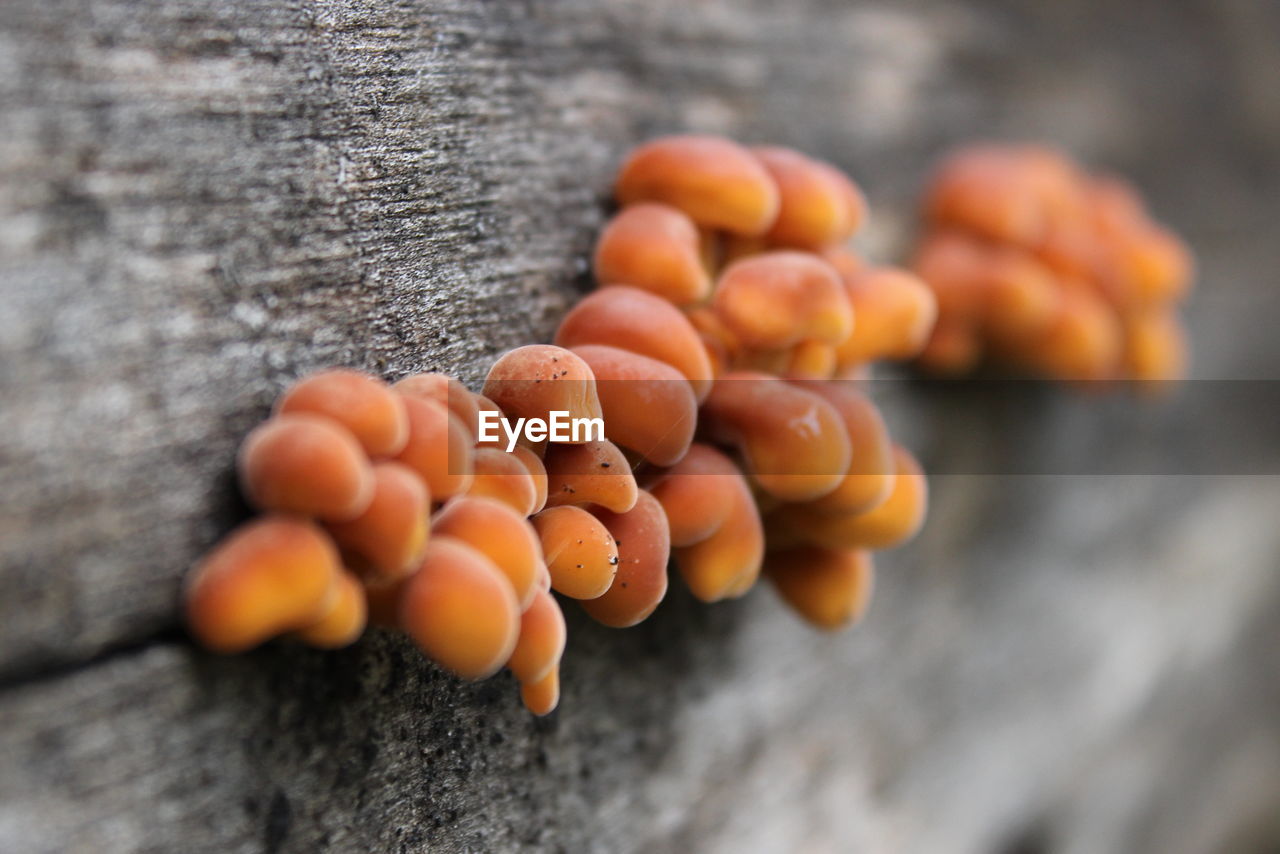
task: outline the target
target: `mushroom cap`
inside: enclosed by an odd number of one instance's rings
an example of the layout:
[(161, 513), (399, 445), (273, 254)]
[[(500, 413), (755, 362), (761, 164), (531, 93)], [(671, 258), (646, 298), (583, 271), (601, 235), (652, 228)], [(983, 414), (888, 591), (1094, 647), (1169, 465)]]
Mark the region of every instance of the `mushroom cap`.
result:
[(638, 489), (630, 464), (621, 450), (609, 440), (598, 440), (578, 445), (555, 445), (548, 448), (544, 463), (547, 474), (547, 495), (546, 506), (597, 504), (615, 512), (626, 512), (635, 505)]
[(354, 436), (345, 427), (326, 417), (304, 413), (289, 413), (273, 417), (250, 432), (241, 445), (238, 460), (240, 483), (248, 501), (261, 510), (314, 516), (333, 521), (352, 519), (365, 511), (373, 497), (374, 479), (370, 461)]
[(577, 506), (550, 507), (533, 517), (532, 523), (539, 537), (552, 588), (569, 597), (582, 600), (598, 598), (609, 589), (616, 575), (619, 557), (615, 541), (603, 523), (590, 513)]
[(558, 667), (566, 642), (566, 624), (560, 606), (549, 592), (539, 591), (521, 617), (519, 636), (514, 650), (506, 665), (520, 683), (538, 683)]
[[(466, 494), (473, 496), (493, 498), (508, 505), (520, 515), (526, 517), (537, 511), (540, 497), (538, 484), (525, 461), (515, 453), (491, 447), (478, 447), (474, 453), (474, 478)], [(515, 450), (524, 450), (536, 461), (538, 457), (518, 446)], [(545, 503), (545, 485), (542, 492)]]
[(523, 515), (511, 509), (509, 505), (491, 498), (465, 495), (453, 499), (438, 512), (432, 521), (433, 536), (444, 535), (464, 542), (484, 555), (505, 575), (512, 587), (521, 610), (528, 606), (535, 594), (543, 560), (541, 546), (536, 533)]
[(866, 216), (866, 202), (861, 192), (847, 176), (835, 167), (784, 147), (754, 147), (752, 151), (763, 164), (779, 188), (780, 204), (778, 216), (765, 236), (773, 245), (815, 250), (847, 239), (860, 227)]
[(540, 511), (546, 506), (548, 491), (548, 475), (542, 457), (526, 446), (518, 444), (511, 453), (524, 466), (534, 487), (534, 500), (530, 515)]
[(770, 514), (769, 529), (790, 529), (801, 541), (832, 549), (887, 549), (900, 545), (915, 535), (923, 524), (927, 512), (928, 496), (927, 480), (915, 458), (902, 447), (895, 445), (893, 450), (895, 475), (892, 490), (887, 499), (873, 509), (859, 514), (818, 514), (796, 505), (787, 505)]
[(522, 701), (528, 710), (535, 715), (540, 717), (552, 713), (558, 704), (560, 695), (559, 671), (557, 666), (538, 682), (521, 684), (521, 693)]
[(808, 501), (835, 490), (845, 478), (851, 459), (851, 446), (841, 415), (827, 401), (812, 392), (769, 375), (742, 371), (719, 378), (702, 411), (706, 435), (717, 442), (736, 446), (743, 455), (749, 475), (766, 492), (782, 501)]
[(614, 347), (601, 345), (583, 345), (573, 349), (574, 353), (589, 365), (596, 377), (596, 389), (604, 419), (605, 435), (610, 441), (636, 452), (655, 465), (670, 465), (683, 456), (692, 440), (697, 421), (698, 404), (691, 386), (680, 372), (664, 362)]
[(870, 553), (864, 550), (836, 550), (810, 546), (803, 546), (793, 549), (770, 552), (765, 562), (765, 572), (783, 600), (805, 620), (818, 628), (830, 631), (839, 630), (855, 623), (863, 616), (871, 600), (874, 584), (874, 569)]
[(362, 635), (367, 624), (367, 602), (364, 586), (356, 576), (344, 571), (339, 573), (337, 586), (338, 590), (331, 608), (318, 621), (296, 631), (296, 637), (309, 645), (324, 649), (335, 649), (351, 645)]
[(614, 582), (602, 596), (580, 603), (590, 616), (604, 625), (617, 628), (629, 627), (642, 621), (653, 612), (664, 597), (668, 586), (667, 566), (670, 555), (669, 531), (665, 512), (653, 496), (642, 490), (634, 507), (626, 513), (618, 514), (602, 509), (592, 511), (613, 537), (617, 546), (619, 561)]
[(838, 274), (831, 265), (812, 254), (793, 251), (776, 251), (750, 257), (734, 262), (720, 275), (713, 297), (713, 307), (728, 329), (747, 347), (762, 349), (788, 348), (809, 338), (837, 346), (854, 331), (854, 313)]
[(964, 227), (989, 238), (1034, 246), (1042, 239), (1046, 229), (1047, 211), (1034, 183), (1027, 180), (1027, 167), (1008, 146), (974, 146), (958, 152), (945, 160), (932, 179), (925, 196), (924, 205), (927, 218), (935, 223)]
[(520, 623), (520, 608), (510, 582), (488, 557), (461, 540), (448, 536), (432, 536), (422, 566), (401, 587), (398, 605), (399, 624), (429, 658), (462, 678), (476, 680), (491, 676), (509, 660), (517, 642)]
[(627, 285), (642, 289), (678, 306), (694, 304), (705, 300), (711, 289), (711, 280), (704, 262), (703, 241), (696, 224), (683, 212), (665, 204), (641, 203), (626, 207), (607, 223), (596, 245), (593, 264), (596, 280), (601, 283)]
[(689, 381), (698, 403), (703, 400), (710, 389), (712, 378), (711, 364), (697, 331), (681, 311), (663, 299), (633, 287), (609, 286), (600, 289), (582, 299), (563, 319), (556, 335), (555, 344), (571, 349), (583, 345), (606, 345), (632, 352), (663, 362), (679, 371)]
[(480, 408), (475, 395), (471, 392), (457, 379), (442, 373), (428, 372), (406, 376), (393, 385), (394, 390), (404, 396), (430, 399), (443, 404), (460, 419), (475, 440), (478, 428), (478, 413)]
[(906, 359), (915, 356), (924, 346), (937, 318), (938, 309), (936, 297), (927, 285), (915, 275), (897, 268), (866, 268), (843, 279), (848, 297), (853, 306), (857, 322), (855, 331), (835, 349), (837, 362), (843, 366), (879, 359)]
[(424, 480), (434, 501), (440, 502), (466, 491), (472, 481), (474, 469), (474, 455), (473, 440), (464, 423), (443, 404), (431, 398), (403, 396), (410, 423), (409, 438), (405, 448), (394, 458), (418, 474)]
[(1123, 355), (1123, 333), (1118, 316), (1102, 298), (1087, 290), (1070, 288), (1062, 291), (1054, 318), (1037, 334), (1014, 344), (1005, 346), (1004, 353), (1018, 361), (1057, 379), (1088, 381), (1114, 379), (1119, 372)]
[(702, 135), (682, 135), (658, 138), (634, 149), (621, 168), (615, 187), (616, 200), (623, 206), (645, 201), (660, 201), (683, 211), (699, 225), (745, 235), (761, 235), (770, 228), (777, 216), (780, 204), (778, 188), (769, 173), (748, 149), (722, 137)]
[(843, 421), (851, 445), (851, 461), (845, 477), (836, 489), (802, 506), (809, 512), (843, 514), (867, 512), (887, 500), (892, 490), (895, 476), (893, 448), (888, 429), (878, 409), (868, 396), (847, 382), (802, 382), (797, 384), (821, 397), (834, 407)]
[(187, 620), (192, 633), (201, 644), (214, 651), (229, 653), (245, 651), (276, 635), (308, 626), (328, 614), (338, 593), (340, 562), (335, 545), (316, 524), (296, 517), (269, 515), (242, 525), (222, 541), (198, 563), (187, 579), (185, 596)]
[(381, 380), (365, 373), (351, 369), (339, 368), (315, 373), (298, 381), (279, 400), (276, 407), (277, 414), (306, 413), (322, 416), (338, 423), (348, 430), (369, 456), (390, 456), (399, 452), (407, 440), (408, 432), (407, 414), (399, 397)]
[(551, 345), (529, 345), (506, 352), (489, 370), (483, 394), (510, 417), (548, 419), (551, 411), (567, 411), (569, 418), (601, 418), (601, 408), (591, 367), (578, 356), (564, 348)]
[(1125, 321), (1125, 343), (1124, 362), (1126, 375), (1142, 383), (1161, 383), (1182, 378), (1185, 374), (1188, 357), (1185, 335), (1175, 313), (1167, 308), (1128, 316)]
[(936, 323), (927, 342), (917, 358), (917, 364), (932, 373), (953, 376), (969, 372), (981, 361), (984, 351), (983, 343), (972, 325), (963, 321), (943, 319)]
[(361, 515), (349, 521), (329, 524), (327, 530), (341, 548), (356, 555), (363, 574), (374, 582), (393, 581), (413, 571), (420, 562), (429, 536), (430, 494), (424, 481), (410, 468), (395, 462), (379, 462), (372, 467), (375, 484), (372, 501)]
[(1052, 322), (1059, 309), (1060, 287), (1053, 273), (1031, 254), (1013, 247), (1004, 247), (994, 254), (987, 277), (984, 321), (987, 329), (996, 340), (1008, 341), (1038, 335)]
[(787, 361), (782, 373), (788, 379), (811, 380), (826, 380), (833, 376), (837, 368), (837, 348), (831, 344), (810, 339), (796, 344), (786, 353)]

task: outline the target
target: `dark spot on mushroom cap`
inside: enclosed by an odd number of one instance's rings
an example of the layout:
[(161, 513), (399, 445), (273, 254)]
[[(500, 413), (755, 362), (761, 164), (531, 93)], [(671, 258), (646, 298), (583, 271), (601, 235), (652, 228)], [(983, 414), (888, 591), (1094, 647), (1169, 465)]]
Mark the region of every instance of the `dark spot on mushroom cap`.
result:
[(610, 557), (609, 563), (613, 566), (617, 566), (619, 562), (619, 558), (615, 555)]
[(608, 462), (601, 462), (601, 464), (600, 464), (602, 468), (608, 468), (612, 465)]

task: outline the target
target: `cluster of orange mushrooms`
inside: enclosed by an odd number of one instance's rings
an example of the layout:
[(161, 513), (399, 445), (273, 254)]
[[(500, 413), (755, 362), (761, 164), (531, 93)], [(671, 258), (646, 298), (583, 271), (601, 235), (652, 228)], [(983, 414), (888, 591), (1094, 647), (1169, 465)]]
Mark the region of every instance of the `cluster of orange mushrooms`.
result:
[(1058, 152), (1039, 147), (986, 145), (964, 148), (943, 162), (928, 188), (924, 205), (925, 229), (915, 253), (913, 269), (935, 290), (940, 318), (919, 361), (939, 373), (958, 375), (987, 360), (1047, 378), (1076, 381), (1121, 380), (1161, 382), (1180, 378), (1186, 370), (1186, 345), (1177, 310), (1192, 281), (1192, 257), (1179, 238), (1152, 220), (1135, 190), (1116, 178), (1091, 175)]
[[(870, 552), (901, 544), (921, 527), (928, 503), (924, 474), (910, 454), (892, 441), (882, 416), (858, 383), (872, 361), (914, 359), (930, 341), (937, 315), (936, 292), (909, 271), (868, 265), (846, 244), (867, 215), (861, 191), (836, 168), (785, 148), (747, 148), (718, 137), (684, 136), (657, 139), (631, 152), (616, 182), (619, 210), (600, 235), (593, 260), (598, 287), (565, 315), (552, 344), (523, 346), (496, 360), (480, 394), (441, 374), (415, 374), (392, 385), (352, 369), (329, 370), (301, 380), (281, 397), (270, 419), (247, 436), (238, 461), (242, 490), (262, 515), (229, 535), (190, 574), (186, 600), (192, 633), (210, 649), (236, 653), (283, 634), (323, 648), (351, 644), (370, 622), (404, 631), (432, 661), (462, 677), (476, 680), (509, 668), (530, 711), (544, 715), (556, 707), (566, 630), (558, 593), (607, 626), (627, 627), (646, 619), (666, 595), (670, 562), (694, 596), (708, 603), (744, 595), (763, 573), (790, 607), (815, 626), (832, 630), (856, 621), (870, 600), (873, 574)], [(556, 416), (602, 420), (605, 437), (489, 434), (486, 422), (547, 423)], [(960, 203), (933, 213), (957, 226), (932, 237), (980, 244), (976, 231), (960, 231)]]

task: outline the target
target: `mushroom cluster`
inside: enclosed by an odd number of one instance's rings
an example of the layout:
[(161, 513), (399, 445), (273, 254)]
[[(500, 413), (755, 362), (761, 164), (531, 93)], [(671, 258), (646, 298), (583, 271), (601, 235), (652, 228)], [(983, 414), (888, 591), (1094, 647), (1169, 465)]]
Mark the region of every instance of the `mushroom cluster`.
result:
[(1192, 284), (1192, 258), (1178, 237), (1152, 220), (1135, 190), (1116, 178), (1091, 175), (1060, 152), (1040, 147), (983, 145), (964, 148), (943, 161), (927, 189), (923, 205), (924, 227), (911, 264), (937, 295), (939, 320), (919, 360), (924, 367), (943, 374), (963, 374), (987, 359), (1046, 378), (1077, 381), (1111, 380), (1164, 381), (1180, 378), (1186, 369), (1186, 346), (1177, 310)]
[[(615, 185), (620, 209), (599, 236), (593, 267), (599, 286), (565, 315), (552, 344), (518, 347), (495, 361), (480, 394), (441, 374), (412, 375), (391, 385), (355, 370), (329, 370), (304, 379), (283, 394), (270, 419), (246, 437), (239, 458), (240, 486), (261, 515), (230, 534), (190, 573), (186, 598), (190, 630), (205, 647), (238, 652), (283, 634), (326, 649), (352, 643), (370, 622), (403, 631), (432, 661), (466, 679), (483, 679), (506, 667), (514, 674), (529, 710), (544, 715), (557, 705), (566, 622), (556, 592), (608, 627), (631, 627), (648, 617), (666, 595), (670, 561), (694, 596), (708, 603), (744, 595), (764, 573), (789, 605), (813, 625), (832, 630), (854, 622), (866, 608), (872, 585), (871, 551), (898, 545), (919, 530), (928, 501), (924, 475), (910, 453), (892, 442), (882, 416), (858, 382), (874, 360), (913, 358), (926, 345), (936, 315), (934, 293), (910, 272), (866, 265), (846, 244), (867, 215), (859, 188), (834, 167), (785, 148), (750, 149), (718, 137), (678, 136), (646, 143), (628, 156)], [(548, 424), (557, 416), (602, 422), (604, 436), (509, 430), (495, 439), (485, 423)]]

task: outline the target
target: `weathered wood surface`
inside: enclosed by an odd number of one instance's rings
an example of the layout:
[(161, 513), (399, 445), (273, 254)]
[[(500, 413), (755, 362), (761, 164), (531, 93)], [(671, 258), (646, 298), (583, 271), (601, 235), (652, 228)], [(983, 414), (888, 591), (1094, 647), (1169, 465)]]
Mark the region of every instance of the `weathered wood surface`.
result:
[[(227, 661), (196, 653), (181, 635), (174, 603), (189, 563), (242, 515), (229, 470), (235, 444), (290, 379), (325, 364), (361, 366), (391, 376), (437, 367), (476, 381), (495, 352), (546, 337), (584, 284), (585, 255), (605, 211), (609, 177), (625, 147), (655, 132), (694, 128), (795, 145), (845, 165), (868, 187), (877, 217), (867, 245), (883, 256), (902, 242), (913, 195), (930, 160), (952, 142), (978, 136), (1046, 137), (1132, 175), (1201, 252), (1203, 288), (1192, 325), (1202, 377), (1273, 377), (1280, 360), (1273, 275), (1280, 264), (1279, 12), (1262, 4), (1069, 2), (1031, 11), (1017, 4), (663, 3), (427, 3), (5, 0), (0, 21), (0, 851), (494, 850), (530, 846), (549, 850), (1266, 851), (1280, 841), (1280, 694), (1275, 644), (1280, 608), (1280, 491), (1274, 478), (938, 478), (932, 523), (917, 544), (887, 557), (871, 620), (852, 636), (818, 639), (796, 624), (764, 590), (744, 602), (703, 609), (677, 591), (649, 626), (615, 633), (572, 619), (564, 709), (546, 723), (528, 719), (506, 679), (467, 687), (430, 669), (401, 642), (377, 635), (331, 656), (279, 646)], [(950, 401), (912, 405), (899, 425), (937, 468), (978, 472), (1008, 438), (981, 435), (990, 414)], [(1089, 428), (1048, 415), (1013, 427), (1031, 437)]]

